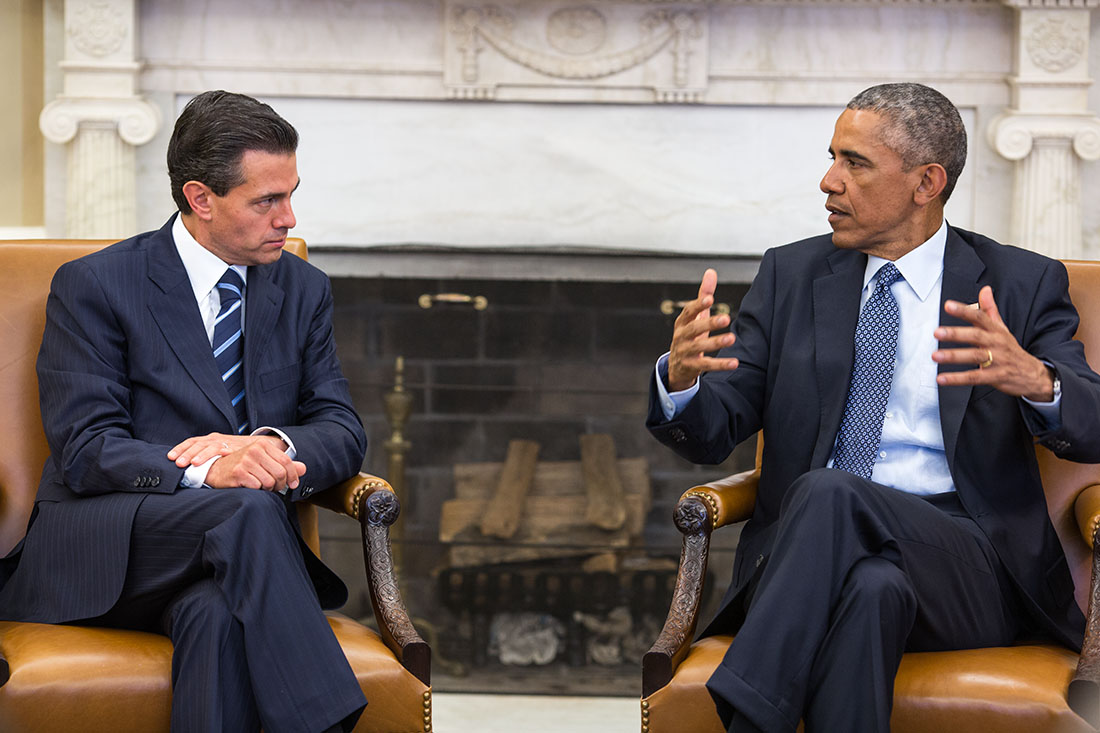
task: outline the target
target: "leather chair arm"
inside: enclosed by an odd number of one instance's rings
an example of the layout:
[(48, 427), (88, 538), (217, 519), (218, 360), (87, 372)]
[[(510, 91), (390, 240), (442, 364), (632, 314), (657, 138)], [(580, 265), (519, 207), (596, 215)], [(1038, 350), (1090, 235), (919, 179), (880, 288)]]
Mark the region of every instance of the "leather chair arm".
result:
[(683, 494), (675, 509), (674, 522), (683, 536), (681, 557), (670, 610), (660, 634), (651, 648), (643, 658), (643, 699), (670, 683), (674, 672), (688, 652), (697, 623), (709, 555), (710, 535), (713, 529), (747, 519), (753, 510), (760, 470), (752, 470), (692, 488)]
[(318, 494), (311, 502), (352, 517), (360, 522), (367, 582), (371, 601), (381, 638), (404, 667), (426, 685), (430, 687), (430, 648), (419, 635), (411, 623), (397, 583), (389, 538), (389, 529), (399, 516), (400, 504), (390, 485), (383, 479), (367, 474), (360, 474)]
[(1093, 549), (1091, 580), (1084, 641), (1075, 674), (1069, 685), (1067, 700), (1071, 709), (1095, 727), (1100, 727), (1100, 544), (1096, 543), (1097, 532), (1100, 527), (1100, 485), (1090, 485), (1079, 493), (1074, 505), (1074, 509), (1080, 531), (1085, 540)]
[(755, 498), (760, 476), (760, 468), (728, 476), (709, 483), (696, 486), (686, 491), (681, 497), (681, 501), (692, 496), (698, 497), (707, 503), (713, 529), (725, 526), (746, 520), (751, 516), (755, 503)]
[(1082, 537), (1088, 546), (1093, 547), (1096, 531), (1100, 526), (1100, 485), (1094, 484), (1083, 489), (1078, 495), (1074, 502), (1074, 511)]

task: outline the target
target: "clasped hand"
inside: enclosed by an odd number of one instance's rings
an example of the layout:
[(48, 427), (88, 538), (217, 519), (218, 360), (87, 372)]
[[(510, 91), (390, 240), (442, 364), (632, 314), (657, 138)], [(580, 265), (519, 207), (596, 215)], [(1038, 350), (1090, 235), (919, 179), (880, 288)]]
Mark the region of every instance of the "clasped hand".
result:
[(305, 463), (290, 459), (286, 452), (287, 445), (276, 435), (238, 435), (211, 433), (206, 435), (189, 438), (173, 447), (166, 456), (179, 467), (198, 466), (215, 457), (219, 457), (210, 467), (205, 483), (212, 488), (231, 488), (238, 487), (271, 491), (281, 491), (286, 488), (298, 488), (300, 477), (306, 473)]

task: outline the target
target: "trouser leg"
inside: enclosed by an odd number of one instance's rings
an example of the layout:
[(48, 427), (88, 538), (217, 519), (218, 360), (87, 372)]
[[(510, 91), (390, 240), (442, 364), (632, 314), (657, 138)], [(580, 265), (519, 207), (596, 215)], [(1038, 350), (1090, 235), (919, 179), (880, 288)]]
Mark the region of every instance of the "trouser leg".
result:
[[(807, 473), (791, 486), (782, 509), (773, 552), (761, 575), (745, 621), (708, 686), (719, 712), (735, 731), (733, 711), (764, 731), (793, 731), (807, 706), (812, 683), (836, 684), (845, 691), (836, 704), (848, 710), (876, 709), (875, 698), (891, 700), (895, 661), (903, 649), (883, 650), (870, 669), (885, 677), (870, 685), (845, 679), (842, 665), (836, 683), (826, 674), (834, 665), (818, 653), (847, 647), (869, 631), (856, 620), (871, 612), (852, 606), (878, 594), (898, 594), (898, 579), (872, 570), (849, 579), (852, 568), (867, 558), (880, 558), (902, 571), (916, 600), (916, 614), (907, 623), (908, 605), (879, 601), (896, 614), (889, 622), (901, 631), (887, 633), (881, 643), (902, 638), (909, 647), (918, 638), (920, 648), (958, 648), (1008, 643), (1016, 629), (1002, 599), (1012, 591), (1001, 584), (996, 558), (968, 519), (952, 516), (919, 497), (878, 485), (843, 472), (829, 469)], [(833, 720), (834, 713), (821, 707), (822, 697), (815, 713)], [(854, 722), (835, 729), (862, 730)]]
[(175, 733), (203, 733), (260, 731), (260, 720), (251, 688), (251, 680), (246, 660), (243, 628), (233, 616), (215, 582), (208, 578), (187, 587), (169, 605), (164, 614), (166, 626), (174, 645), (172, 663), (172, 680), (174, 703), (171, 714), (171, 730)]
[(270, 733), (294, 732), (313, 733), (341, 723), (350, 728), (366, 702), (347, 661), (321, 609), (281, 498), (266, 491), (242, 490), (182, 490), (170, 495), (150, 495), (144, 500), (134, 522), (127, 578), (119, 602), (100, 622), (141, 629), (158, 617), (183, 588), (208, 578), (216, 585), (232, 618), (242, 627), (242, 647), (254, 697), (264, 729)]

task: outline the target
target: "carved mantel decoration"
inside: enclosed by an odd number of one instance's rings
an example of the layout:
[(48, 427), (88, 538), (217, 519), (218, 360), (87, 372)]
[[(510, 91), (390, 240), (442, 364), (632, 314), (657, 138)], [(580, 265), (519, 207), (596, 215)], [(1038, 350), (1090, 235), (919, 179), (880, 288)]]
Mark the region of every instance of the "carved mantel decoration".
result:
[(576, 86), (599, 90), (650, 89), (655, 102), (701, 102), (707, 87), (707, 7), (622, 2), (585, 5), (566, 2), (475, 4), (447, 0), (445, 7), (446, 28), (444, 82), (451, 99), (494, 99), (499, 86), (547, 87)]
[(1100, 159), (1100, 118), (1087, 109), (1087, 92), (1092, 82), (1088, 75), (1088, 51), (1091, 9), (1100, 5), (1100, 0), (1078, 0), (1072, 3), (1056, 3), (1045, 0), (1003, 0), (1018, 14), (1015, 73), (1009, 80), (1012, 90), (1012, 106), (990, 124), (989, 142), (1000, 155), (1016, 162), (1014, 204), (1012, 211), (1012, 240), (1029, 248), (1058, 258), (1080, 258), (1083, 252), (1080, 160), (1091, 161)]
[(61, 64), (64, 76), (64, 92), (42, 109), (38, 127), (49, 142), (67, 146), (66, 198), (66, 236), (81, 238), (121, 238), (136, 233), (135, 147), (151, 141), (161, 125), (161, 111), (136, 94), (137, 76), (142, 66), (136, 61), (136, 18), (134, 0), (113, 0), (107, 1), (65, 0), (65, 57)]

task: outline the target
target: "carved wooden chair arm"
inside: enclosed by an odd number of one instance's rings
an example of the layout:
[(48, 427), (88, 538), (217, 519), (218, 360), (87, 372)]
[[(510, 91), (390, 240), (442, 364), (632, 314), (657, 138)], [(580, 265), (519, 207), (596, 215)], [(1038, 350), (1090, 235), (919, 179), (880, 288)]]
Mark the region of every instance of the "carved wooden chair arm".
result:
[(1100, 485), (1091, 485), (1081, 491), (1075, 501), (1074, 510), (1082, 535), (1093, 550), (1091, 581), (1084, 641), (1076, 672), (1069, 686), (1067, 698), (1071, 709), (1095, 727), (1100, 727), (1100, 543), (1096, 543), (1097, 532), (1100, 527)]
[(426, 685), (430, 685), (430, 648), (417, 633), (410, 620), (397, 583), (389, 539), (389, 528), (396, 520), (400, 512), (400, 504), (390, 485), (383, 479), (367, 474), (360, 474), (317, 495), (312, 503), (356, 518), (360, 522), (367, 581), (370, 597), (382, 640), (391, 650), (404, 667)]
[(683, 494), (675, 509), (674, 522), (683, 536), (681, 557), (670, 610), (660, 635), (643, 658), (643, 697), (647, 697), (669, 683), (676, 669), (688, 652), (697, 622), (709, 554), (710, 535), (713, 529), (747, 519), (753, 509), (759, 476), (759, 469), (738, 474), (690, 489)]

